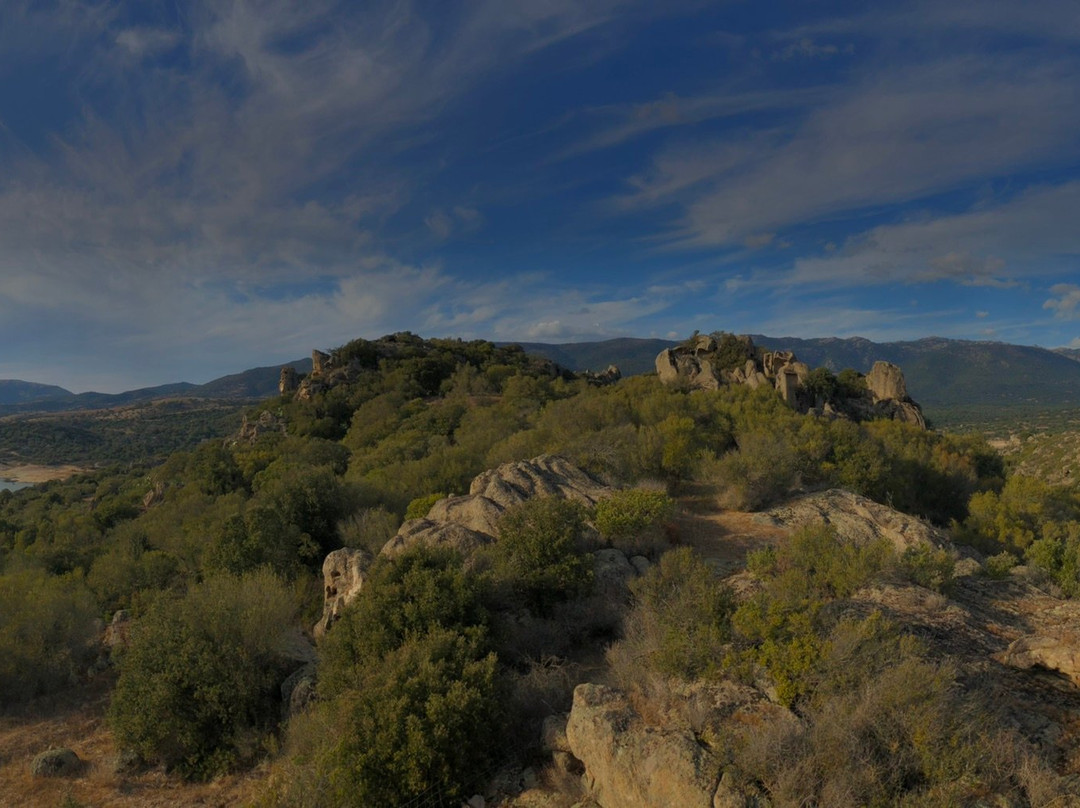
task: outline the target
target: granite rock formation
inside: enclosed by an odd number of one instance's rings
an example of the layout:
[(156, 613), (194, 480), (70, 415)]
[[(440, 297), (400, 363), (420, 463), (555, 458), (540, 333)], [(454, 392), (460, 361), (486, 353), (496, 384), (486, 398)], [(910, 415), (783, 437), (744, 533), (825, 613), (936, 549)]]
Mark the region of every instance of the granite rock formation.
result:
[(770, 385), (784, 401), (796, 411), (857, 420), (889, 419), (907, 422), (925, 428), (926, 423), (919, 406), (908, 395), (902, 370), (891, 363), (879, 361), (865, 378), (866, 390), (856, 394), (824, 396), (810, 387), (811, 369), (790, 351), (762, 351), (755, 347), (749, 336), (724, 336), (722, 343), (712, 336), (697, 335), (685, 344), (664, 350), (656, 358), (655, 367), (660, 380), (665, 384), (680, 385), (692, 390), (716, 390), (725, 385), (738, 384), (754, 389)]

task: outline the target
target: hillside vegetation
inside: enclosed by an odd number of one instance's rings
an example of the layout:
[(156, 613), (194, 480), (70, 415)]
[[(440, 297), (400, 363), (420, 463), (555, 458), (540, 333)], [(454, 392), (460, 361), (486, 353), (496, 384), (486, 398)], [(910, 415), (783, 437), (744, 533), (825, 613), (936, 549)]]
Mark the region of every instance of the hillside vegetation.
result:
[[(644, 375), (597, 387), (515, 347), (396, 334), (377, 341), (356, 340), (332, 352), (324, 382), (247, 410), (245, 431), (172, 454), (161, 464), (103, 471), (0, 496), (0, 704), (9, 711), (92, 678), (115, 677), (108, 713), (111, 730), (135, 779), (148, 769), (195, 782), (271, 763), (256, 802), (268, 806), (417, 805), (464, 799), (488, 786), (500, 771), (540, 761), (543, 720), (570, 709), (574, 686), (599, 665), (651, 716), (672, 709), (672, 682), (730, 681), (761, 688), (795, 723), (760, 742), (698, 726), (694, 741), (749, 794), (768, 795), (774, 804), (973, 805), (988, 795), (1006, 795), (1018, 805), (1037, 805), (1035, 778), (1047, 794), (1061, 786), (1052, 761), (1009, 735), (949, 666), (885, 615), (849, 612), (857, 593), (879, 581), (906, 580), (947, 593), (955, 555), (926, 548), (901, 553), (880, 543), (850, 546), (822, 525), (805, 529), (788, 545), (758, 551), (749, 558), (750, 594), (737, 592), (680, 542), (674, 514), (683, 505), (759, 510), (805, 490), (842, 488), (955, 531), (995, 560), (986, 568), (999, 575), (1024, 559), (1067, 595), (1080, 589), (1080, 502), (1073, 488), (1013, 475), (982, 438), (938, 433), (895, 421), (862, 422), (798, 415), (768, 388), (686, 392)], [(596, 503), (549, 496), (506, 506), (497, 517), (498, 540), (473, 550), (423, 544), (379, 552), (407, 518), (423, 517), (444, 497), (467, 494), (474, 477), (503, 463), (560, 454), (598, 481)], [(309, 636), (323, 606), (322, 560), (346, 547), (363, 566), (363, 587), (315, 647)], [(601, 561), (649, 568), (628, 590), (613, 587)], [(549, 782), (552, 799), (581, 798), (572, 767)], [(123, 618), (102, 646), (100, 626), (120, 609)], [(304, 679), (310, 699), (292, 697)], [(842, 737), (835, 716), (852, 719)]]

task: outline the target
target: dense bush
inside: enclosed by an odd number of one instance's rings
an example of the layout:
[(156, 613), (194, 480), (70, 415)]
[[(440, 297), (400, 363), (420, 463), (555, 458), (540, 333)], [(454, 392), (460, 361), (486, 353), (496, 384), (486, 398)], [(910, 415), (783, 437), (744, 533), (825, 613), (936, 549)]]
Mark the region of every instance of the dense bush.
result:
[(261, 750), (262, 736), (275, 725), (279, 711), (279, 685), (289, 671), (290, 661), (281, 657), (284, 636), (290, 631), (296, 608), (291, 592), (271, 573), (264, 570), (240, 576), (219, 575), (195, 586), (179, 599), (160, 596), (132, 629), (130, 645), (120, 659), (118, 680), (108, 714), (119, 746), (193, 777), (208, 777), (226, 770)]
[(10, 705), (74, 683), (83, 673), (96, 652), (94, 645), (97, 638), (96, 611), (93, 599), (80, 577), (75, 575), (53, 576), (37, 569), (9, 570), (0, 576), (0, 706)]
[(654, 673), (688, 679), (716, 675), (722, 668), (725, 645), (731, 639), (730, 616), (735, 606), (730, 591), (718, 581), (715, 572), (687, 547), (667, 552), (639, 579), (633, 582), (634, 606), (625, 621), (625, 639), (609, 651), (608, 658), (624, 686), (641, 686)]
[(509, 590), (513, 602), (519, 603), (542, 614), (548, 612), (554, 604), (585, 592), (592, 583), (591, 557), (584, 552), (585, 509), (578, 503), (556, 497), (529, 499), (505, 511), (499, 522), (500, 538), (493, 548), (497, 586)]
[(368, 570), (361, 597), (352, 602), (321, 645), (322, 665), (319, 688), (326, 697), (333, 697), (360, 686), (368, 667), (412, 639), (438, 628), (484, 638), (488, 620), (477, 578), (464, 572), (461, 557), (452, 551), (421, 546), (394, 558), (380, 556)]
[(378, 805), (393, 808), (422, 795), (435, 794), (455, 804), (479, 786), (501, 747), (500, 728), (503, 722), (496, 677), (496, 656), (485, 649), (481, 637), (436, 627), (421, 635), (412, 637), (383, 657), (360, 668), (356, 687), (337, 703), (347, 710), (340, 733), (335, 735), (323, 763), (331, 769), (333, 805)]
[(664, 530), (675, 509), (675, 503), (664, 491), (644, 489), (623, 489), (596, 503), (594, 515), (594, 523), (602, 538), (631, 555), (650, 550), (665, 543)]

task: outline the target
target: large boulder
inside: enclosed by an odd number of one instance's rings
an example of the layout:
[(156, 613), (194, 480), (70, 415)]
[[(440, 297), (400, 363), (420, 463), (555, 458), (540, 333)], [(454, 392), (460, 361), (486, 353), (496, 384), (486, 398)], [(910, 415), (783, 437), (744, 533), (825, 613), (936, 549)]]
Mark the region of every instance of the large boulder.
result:
[(365, 571), (371, 560), (369, 553), (357, 548), (341, 548), (328, 554), (324, 561), (322, 568), (324, 583), (324, 605), (323, 616), (313, 629), (316, 637), (322, 636), (339, 618), (344, 607), (356, 597), (362, 589)]
[(554, 496), (580, 502), (589, 507), (611, 492), (610, 487), (603, 485), (563, 457), (554, 455), (542, 455), (530, 460), (507, 463), (477, 476), (470, 485), (470, 495), (483, 496), (502, 508), (512, 507), (534, 497)]
[(662, 729), (646, 725), (622, 692), (598, 684), (581, 684), (574, 690), (573, 705), (566, 727), (566, 736), (571, 752), (585, 766), (585, 780), (596, 803), (603, 808), (653, 808), (657, 806), (678, 806), (682, 808), (711, 808), (720, 778), (720, 762), (687, 731)]
[(711, 361), (711, 354), (696, 348), (692, 349), (681, 347), (661, 351), (654, 362), (660, 380), (665, 384), (686, 383), (691, 389), (718, 390), (721, 383), (714, 371)]
[(870, 372), (866, 377), (867, 386), (873, 395), (876, 401), (888, 400), (905, 401), (908, 397), (904, 376), (902, 371), (897, 365), (881, 360), (875, 362)]
[(30, 768), (31, 774), (36, 777), (66, 777), (79, 775), (85, 764), (74, 751), (68, 748), (53, 748), (39, 754), (33, 758)]
[(1046, 634), (1026, 636), (1013, 641), (999, 657), (1000, 661), (1013, 667), (1024, 669), (1040, 668), (1055, 671), (1065, 676), (1075, 685), (1080, 685), (1080, 633), (1073, 631), (1060, 631)]
[(440, 523), (452, 522), (460, 524), (476, 532), (498, 537), (498, 524), (504, 508), (482, 494), (444, 498), (436, 502), (431, 508), (426, 516), (427, 520)]
[(900, 552), (917, 545), (949, 546), (948, 534), (919, 519), (859, 495), (838, 488), (798, 497), (757, 516), (758, 520), (772, 525), (793, 529), (805, 526), (825, 523), (833, 527), (841, 539), (861, 545), (883, 538), (887, 540)]
[(382, 547), (381, 554), (387, 556), (399, 555), (414, 547), (421, 546), (450, 548), (466, 556), (478, 548), (492, 542), (494, 538), (488, 534), (479, 532), (456, 522), (436, 522), (429, 519), (413, 519), (404, 523), (397, 534)]

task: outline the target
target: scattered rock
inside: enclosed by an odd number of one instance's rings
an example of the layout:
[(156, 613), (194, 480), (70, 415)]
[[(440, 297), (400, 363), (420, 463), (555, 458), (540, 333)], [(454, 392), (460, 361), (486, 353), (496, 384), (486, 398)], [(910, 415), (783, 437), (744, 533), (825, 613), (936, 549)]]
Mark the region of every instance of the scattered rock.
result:
[(285, 679), (280, 688), (281, 698), (281, 712), (282, 722), (302, 712), (311, 703), (315, 700), (317, 693), (317, 664), (311, 661), (295, 671)]
[(1076, 685), (1080, 685), (1080, 634), (1073, 631), (1064, 630), (1052, 635), (1038, 635), (1023, 637), (1012, 642), (1003, 654), (999, 655), (999, 660), (1005, 664), (1025, 670), (1037, 667), (1055, 671), (1064, 675)]
[(246, 413), (243, 417), (241, 426), (237, 434), (229, 441), (234, 444), (241, 443), (254, 444), (263, 434), (286, 434), (286, 423), (285, 419), (277, 416), (270, 412), (264, 410), (254, 422), (249, 421)]
[(651, 562), (644, 556), (637, 555), (630, 557), (629, 561), (636, 571), (638, 575), (644, 575), (651, 566)]
[(638, 572), (621, 550), (614, 548), (606, 548), (594, 552), (593, 570), (595, 587), (598, 591), (621, 598), (629, 595), (629, 582), (638, 576)]
[(54, 748), (41, 753), (33, 758), (30, 768), (31, 774), (36, 777), (67, 777), (79, 775), (85, 765), (74, 751), (68, 748)]
[(720, 347), (712, 337), (697, 336), (692, 342), (662, 351), (656, 358), (655, 367), (661, 382), (702, 390), (715, 390), (725, 384), (742, 384), (755, 389), (764, 385), (772, 385), (783, 400), (795, 410), (804, 414), (812, 411), (834, 418), (848, 418), (856, 420), (887, 419), (901, 420), (925, 428), (926, 424), (919, 406), (908, 397), (902, 371), (894, 364), (878, 361), (866, 378), (868, 390), (863, 394), (841, 397), (835, 394), (828, 399), (807, 387), (811, 369), (790, 351), (762, 352), (756, 349), (750, 337), (743, 334), (737, 338), (746, 359), (732, 369), (731, 364), (739, 362), (739, 346), (725, 338), (723, 362), (726, 369), (717, 370)]

